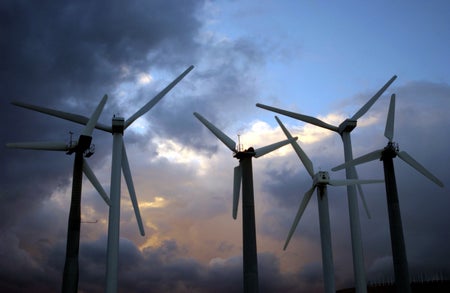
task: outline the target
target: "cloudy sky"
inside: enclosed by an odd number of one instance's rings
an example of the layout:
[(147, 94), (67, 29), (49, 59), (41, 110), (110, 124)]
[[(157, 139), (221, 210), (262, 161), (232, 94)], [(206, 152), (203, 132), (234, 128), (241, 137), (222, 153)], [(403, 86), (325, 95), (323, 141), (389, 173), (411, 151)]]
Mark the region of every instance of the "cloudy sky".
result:
[[(89, 116), (105, 93), (109, 99), (99, 121), (109, 125), (113, 114), (129, 117), (190, 65), (196, 66), (161, 102), (129, 128), (124, 137), (147, 236), (140, 236), (125, 184), (122, 193), (120, 265), (119, 285), (121, 292), (231, 292), (242, 290), (242, 254), (241, 211), (235, 221), (231, 216), (233, 167), (238, 163), (232, 155), (191, 113), (199, 112), (235, 140), (239, 136), (244, 147), (259, 147), (285, 138), (271, 113), (254, 106), (258, 102), (316, 117), (336, 125), (352, 115), (395, 74), (398, 78), (358, 124), (352, 135), (354, 157), (384, 147), (387, 142), (383, 135), (390, 94), (397, 93), (395, 142), (442, 180), (446, 187), (440, 188), (397, 159), (395, 165), (408, 258), (412, 276), (450, 273), (449, 187), (450, 69), (450, 4), (446, 1), (374, 1), (362, 4), (358, 1), (323, 3), (316, 1), (13, 1), (0, 1), (0, 41), (1, 143), (25, 141), (68, 141), (70, 131), (80, 135), (82, 126), (10, 105), (15, 100)], [(4, 170), (1, 177), (0, 206), (0, 289), (10, 292), (55, 292), (60, 290), (64, 259), (73, 157), (62, 153), (8, 149), (4, 146), (0, 154)], [(318, 291), (322, 290), (322, 277), (317, 202), (313, 197), (286, 252), (282, 248), (301, 198), (311, 184), (309, 176), (291, 147), (286, 147), (253, 161), (260, 286), (263, 292)], [(86, 178), (83, 186), (79, 292), (103, 292), (104, 285), (108, 208)], [(372, 216), (369, 220), (359, 204), (367, 280), (372, 282), (393, 277), (384, 184), (363, 187)], [(337, 289), (354, 286), (348, 211), (345, 187), (328, 188)], [(287, 117), (280, 117), (310, 157), (316, 170), (328, 170), (343, 162), (343, 147), (338, 135)], [(109, 190), (112, 136), (96, 129), (93, 136), (96, 152), (88, 161), (105, 189)], [(382, 162), (372, 162), (357, 168), (361, 178), (383, 178)], [(331, 178), (344, 178), (344, 172), (331, 172)]]

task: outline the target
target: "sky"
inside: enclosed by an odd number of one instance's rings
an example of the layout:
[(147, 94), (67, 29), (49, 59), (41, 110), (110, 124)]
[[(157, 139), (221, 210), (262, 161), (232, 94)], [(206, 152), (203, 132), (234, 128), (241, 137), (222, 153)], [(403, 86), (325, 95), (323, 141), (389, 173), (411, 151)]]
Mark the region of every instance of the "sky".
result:
[[(146, 233), (145, 237), (140, 236), (125, 183), (122, 187), (119, 292), (239, 292), (242, 288), (242, 235), (241, 209), (236, 220), (231, 217), (233, 168), (238, 164), (231, 152), (206, 129), (191, 113), (198, 112), (244, 146), (260, 147), (285, 138), (272, 113), (254, 106), (258, 102), (315, 117), (336, 125), (351, 116), (394, 75), (399, 76), (352, 131), (353, 153), (355, 157), (385, 146), (388, 140), (383, 136), (390, 95), (396, 93), (395, 142), (441, 180), (446, 187), (440, 188), (398, 159), (394, 160), (408, 260), (412, 277), (450, 274), (449, 185), (450, 69), (450, 4), (446, 1), (298, 1), (47, 1), (8, 1), (0, 1), (0, 39), (1, 145), (0, 160), (4, 168), (0, 191), (0, 289), (10, 292), (58, 292), (61, 285), (70, 197), (73, 156), (56, 152), (7, 149), (5, 143), (27, 141), (68, 141), (70, 130), (77, 137), (83, 126), (14, 106), (10, 101), (19, 101), (89, 116), (105, 93), (109, 98), (99, 121), (108, 126), (113, 115), (129, 117), (192, 64), (196, 67), (165, 98), (128, 129), (124, 138)], [(319, 291), (323, 290), (317, 201), (314, 195), (286, 251), (281, 249), (303, 195), (311, 186), (311, 179), (290, 145), (253, 161), (259, 277), (261, 292)], [(108, 208), (85, 177), (83, 181), (79, 292), (104, 292)], [(369, 220), (359, 202), (366, 277), (370, 283), (393, 278), (393, 272), (384, 184), (363, 186), (371, 215)], [(337, 289), (354, 286), (348, 208), (345, 187), (330, 187), (328, 191), (336, 285)], [(334, 133), (288, 117), (279, 116), (311, 159), (316, 171), (327, 171), (343, 162), (342, 140)], [(109, 191), (112, 141), (110, 134), (95, 129), (93, 135), (96, 152), (88, 161), (105, 190)], [(360, 179), (383, 179), (382, 162), (371, 162), (357, 168)], [(344, 172), (330, 172), (331, 178), (343, 179)]]

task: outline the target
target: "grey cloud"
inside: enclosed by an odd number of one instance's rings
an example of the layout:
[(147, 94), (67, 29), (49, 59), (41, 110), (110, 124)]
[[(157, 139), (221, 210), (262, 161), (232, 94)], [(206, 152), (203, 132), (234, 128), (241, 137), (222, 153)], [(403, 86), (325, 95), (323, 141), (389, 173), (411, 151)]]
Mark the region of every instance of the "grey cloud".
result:
[[(242, 290), (243, 283), (242, 268), (242, 254), (207, 265), (202, 264), (196, 260), (185, 256), (188, 251), (173, 240), (167, 240), (158, 248), (146, 248), (142, 252), (129, 240), (121, 238), (120, 247), (119, 292), (188, 292), (193, 290), (197, 292), (237, 292)], [(1, 281), (0, 285), (12, 292), (18, 292), (33, 288), (38, 292), (58, 291), (60, 284), (60, 273), (63, 265), (61, 261), (53, 262), (60, 255), (64, 253), (64, 242), (46, 243), (39, 246), (46, 258), (40, 259), (40, 264), (34, 264), (33, 256), (23, 251), (11, 254), (22, 278), (18, 279), (12, 266), (0, 266)], [(261, 292), (291, 292), (302, 288), (311, 292), (319, 292), (321, 287), (317, 284), (311, 286), (311, 280), (317, 279), (312, 283), (318, 283), (320, 278), (316, 267), (307, 268), (294, 274), (286, 274), (281, 272), (277, 257), (269, 253), (260, 253), (259, 258), (260, 284)], [(106, 251), (106, 237), (102, 237), (96, 240), (83, 242), (80, 248), (80, 290), (92, 292), (103, 292)]]
[[(79, 132), (81, 127), (58, 119), (8, 105), (11, 100), (17, 99), (22, 101), (89, 116), (90, 109), (97, 104), (103, 94), (112, 92), (117, 85), (133, 77), (133, 72), (127, 76), (121, 71), (123, 66), (136, 71), (146, 70), (151, 66), (171, 70), (195, 59), (197, 44), (194, 40), (201, 24), (195, 17), (196, 11), (202, 4), (197, 1), (174, 5), (171, 1), (91, 2), (87, 1), (51, 2), (3, 1), (0, 5), (2, 39), (1, 44), (2, 69), (0, 73), (3, 111), (2, 124), (15, 123), (13, 128), (2, 128), (0, 143), (24, 141), (49, 141), (68, 140), (68, 130)], [(1, 151), (1, 159), (7, 170), (2, 193), (5, 203), (2, 207), (2, 224), (15, 218), (11, 212), (20, 204), (25, 211), (34, 207), (40, 199), (48, 197), (57, 184), (67, 184), (71, 169), (71, 160), (65, 160), (62, 154), (44, 152), (11, 150)], [(102, 142), (110, 136), (98, 135), (94, 142), (100, 146), (107, 145), (111, 144)], [(92, 160), (97, 161), (103, 155), (97, 154)], [(108, 105), (105, 110), (107, 114), (113, 107)], [(128, 139), (133, 140), (131, 133)]]
[[(202, 60), (186, 83), (187, 88), (192, 87), (191, 93), (187, 95), (180, 89), (182, 93), (162, 102), (160, 106), (155, 108), (150, 118), (155, 126), (153, 131), (159, 136), (169, 137), (187, 146), (193, 147), (207, 154), (211, 154), (217, 150), (217, 144), (215, 138), (204, 130), (204, 126), (193, 116), (193, 112), (198, 112), (210, 121), (226, 132), (226, 126), (238, 119), (246, 118), (256, 110), (254, 104), (258, 94), (258, 76), (257, 71), (264, 63), (264, 52), (257, 47), (255, 43), (241, 39), (234, 42), (213, 40), (201, 48), (200, 53), (208, 62), (208, 67), (205, 66)], [(232, 137), (231, 133), (226, 134)]]

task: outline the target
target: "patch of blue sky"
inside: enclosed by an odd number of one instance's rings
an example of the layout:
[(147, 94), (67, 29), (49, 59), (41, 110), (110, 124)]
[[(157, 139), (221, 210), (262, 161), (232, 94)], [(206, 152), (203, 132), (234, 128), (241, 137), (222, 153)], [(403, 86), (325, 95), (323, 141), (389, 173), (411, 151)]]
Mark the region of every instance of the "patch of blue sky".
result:
[(252, 1), (235, 1), (215, 2), (214, 17), (215, 21), (211, 23), (209, 29), (230, 39), (247, 38), (260, 45), (267, 55), (266, 70), (261, 73), (265, 82), (262, 92), (261, 102), (279, 102), (280, 107), (285, 106), (294, 107), (306, 114), (315, 115), (329, 113), (338, 103), (332, 101), (352, 98), (359, 93), (367, 93), (369, 98), (388, 80), (396, 73), (399, 77), (395, 84), (400, 84), (410, 80), (425, 80), (443, 82), (448, 82), (448, 67), (450, 58), (446, 58), (450, 32), (449, 17), (449, 4), (442, 1), (427, 3), (420, 1), (374, 1), (370, 2), (346, 1), (327, 2), (309, 1)]

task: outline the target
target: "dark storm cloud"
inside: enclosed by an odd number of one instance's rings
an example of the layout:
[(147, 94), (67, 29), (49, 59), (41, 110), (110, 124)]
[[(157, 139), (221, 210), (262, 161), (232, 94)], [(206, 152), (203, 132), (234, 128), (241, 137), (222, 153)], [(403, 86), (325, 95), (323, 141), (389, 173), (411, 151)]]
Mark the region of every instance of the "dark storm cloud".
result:
[[(187, 248), (179, 246), (175, 240), (166, 240), (158, 248), (146, 248), (142, 252), (129, 240), (121, 238), (120, 249), (121, 256), (119, 270), (119, 292), (240, 292), (243, 286), (242, 263), (242, 255), (234, 256), (226, 259), (214, 260), (208, 265), (203, 264), (194, 259), (181, 255), (189, 254)], [(64, 241), (49, 243), (44, 241), (37, 244), (43, 252), (37, 264), (35, 256), (15, 246), (18, 251), (13, 251), (6, 260), (11, 262), (7, 270), (0, 270), (2, 276), (0, 286), (10, 292), (21, 292), (29, 290), (36, 292), (55, 292), (60, 290), (60, 276), (63, 265), (62, 260), (58, 257), (64, 250)], [(320, 266), (312, 265), (294, 273), (288, 274), (281, 273), (278, 258), (270, 253), (262, 253), (258, 256), (261, 292), (290, 292), (303, 289), (309, 292), (320, 292)], [(84, 242), (80, 249), (80, 276), (79, 287), (81, 291), (90, 292), (103, 292), (106, 252), (106, 236), (96, 240)], [(7, 234), (4, 239), (11, 243), (17, 243), (18, 239), (12, 234)]]
[[(264, 52), (258, 48), (256, 44), (244, 39), (240, 39), (236, 41), (226, 41), (212, 40), (201, 47), (200, 54), (209, 61), (207, 68), (201, 61), (190, 80), (199, 80), (195, 84), (188, 80), (186, 88), (192, 88), (187, 96), (180, 101), (176, 97), (163, 101), (161, 107), (155, 108), (151, 118), (158, 127), (153, 128), (157, 135), (173, 139), (184, 145), (192, 147), (210, 154), (216, 151), (217, 145), (215, 138), (206, 131), (204, 126), (193, 116), (193, 112), (198, 112), (222, 130), (226, 132), (226, 126), (239, 119), (246, 119), (252, 112), (256, 111), (254, 104), (258, 94), (258, 76), (257, 72), (264, 64)], [(235, 139), (231, 132), (226, 134)], [(187, 95), (180, 90), (181, 95)]]
[[(0, 90), (2, 94), (2, 125), (14, 123), (15, 128), (1, 127), (1, 144), (16, 141), (68, 141), (68, 130), (80, 133), (81, 127), (50, 117), (9, 105), (10, 100), (17, 100), (90, 116), (92, 107), (97, 104), (103, 94), (112, 92), (118, 84), (134, 77), (133, 73), (145, 70), (152, 66), (170, 69), (193, 61), (197, 45), (193, 40), (201, 25), (194, 15), (201, 2), (193, 1), (174, 4), (170, 1), (64, 1), (4, 1), (0, 4), (1, 34), (1, 53)], [(7, 170), (3, 185), (2, 198), (10, 199), (1, 207), (13, 211), (15, 205), (20, 203), (25, 207), (30, 207), (40, 198), (47, 195), (58, 184), (64, 184), (71, 171), (71, 160), (60, 159), (65, 155), (32, 151), (6, 150), (1, 152), (1, 159)], [(33, 195), (27, 205), (23, 203), (23, 197)], [(125, 75), (122, 68), (130, 70), (132, 74)], [(10, 213), (2, 213), (2, 217), (10, 218)], [(102, 135), (101, 139), (111, 138)]]
[[(185, 253), (185, 248), (181, 247), (173, 240), (166, 240), (158, 249), (147, 248), (141, 253), (131, 242), (121, 239), (121, 253), (130, 257), (124, 257), (120, 269), (119, 278), (120, 290), (124, 292), (231, 292), (242, 292), (243, 281), (242, 268), (242, 256), (235, 256), (205, 265), (193, 259), (179, 256)], [(317, 269), (307, 269), (291, 275), (283, 275), (280, 270), (279, 261), (272, 253), (261, 253), (258, 258), (259, 262), (260, 286), (261, 292), (289, 292), (300, 289), (314, 289), (316, 285), (304, 285), (298, 279), (304, 281), (314, 278), (318, 278)], [(85, 288), (96, 288), (92, 283), (93, 279), (81, 285)], [(91, 273), (95, 276), (99, 270), (94, 266), (95, 271), (85, 271), (86, 277)], [(97, 242), (93, 245), (86, 245), (87, 249), (97, 246)], [(92, 262), (92, 259), (84, 259), (88, 262)], [(97, 292), (96, 289), (89, 292)]]
[(145, 69), (151, 64), (157, 64), (164, 67), (179, 62), (180, 55), (187, 60), (191, 59), (195, 44), (192, 40), (199, 27), (199, 23), (194, 17), (197, 2), (192, 2), (174, 5), (172, 1), (130, 1), (126, 3), (119, 1), (78, 1), (62, 2), (4, 1), (1, 8), (2, 20), (2, 63), (2, 73), (9, 81), (2, 89), (4, 94), (31, 99), (42, 102), (46, 99), (58, 99), (69, 96), (79, 99), (88, 98), (88, 94), (109, 92), (114, 84), (121, 79), (121, 66), (126, 66), (133, 70)]
[(300, 173), (300, 166), (301, 162), (299, 160), (299, 168), (293, 171), (289, 169), (284, 168), (280, 170), (271, 169), (267, 171), (269, 176), (272, 180), (264, 182), (264, 189), (271, 194), (278, 195), (273, 197), (273, 200), (278, 206), (287, 207), (295, 206), (298, 202), (298, 198), (309, 189), (305, 189), (302, 193), (301, 186), (306, 186), (310, 183), (309, 174), (305, 171)]

